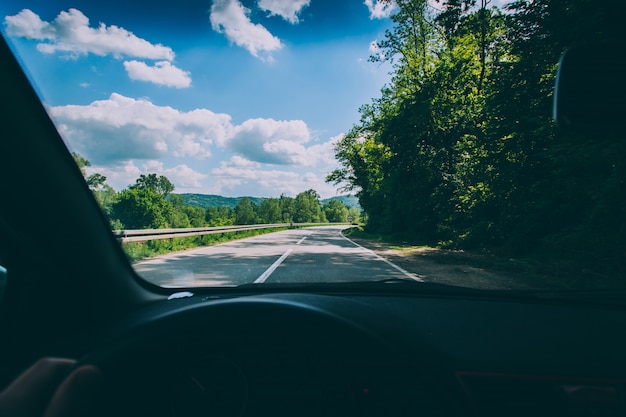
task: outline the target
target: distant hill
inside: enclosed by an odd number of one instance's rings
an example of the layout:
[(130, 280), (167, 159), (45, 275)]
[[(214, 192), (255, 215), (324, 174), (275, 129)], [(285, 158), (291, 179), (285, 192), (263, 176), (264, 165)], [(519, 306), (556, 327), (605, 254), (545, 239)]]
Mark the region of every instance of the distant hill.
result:
[(354, 207), (360, 210), (361, 210), (361, 205), (360, 207), (358, 199), (356, 196), (350, 195), (342, 195), (344, 196), (339, 196), (333, 197), (326, 199), (321, 200), (322, 203), (325, 204), (331, 200), (338, 200), (342, 202), (346, 207), (350, 208)]
[[(234, 208), (242, 197), (225, 197), (217, 195), (195, 194), (179, 194), (184, 198), (185, 204), (196, 207), (204, 208), (211, 207), (225, 207)], [(253, 197), (248, 197), (252, 203), (259, 204), (262, 202), (263, 198)]]
[[(195, 207), (205, 208), (210, 207), (225, 207), (234, 208), (242, 197), (227, 197), (216, 195), (198, 194), (184, 193), (179, 195), (183, 197), (185, 204)], [(360, 206), (356, 197), (351, 195), (346, 195), (342, 196), (337, 196), (322, 200), (320, 201), (324, 204), (331, 200), (338, 200), (340, 201), (349, 208), (354, 207), (360, 209)], [(247, 197), (255, 204), (260, 205), (264, 198), (256, 197)]]

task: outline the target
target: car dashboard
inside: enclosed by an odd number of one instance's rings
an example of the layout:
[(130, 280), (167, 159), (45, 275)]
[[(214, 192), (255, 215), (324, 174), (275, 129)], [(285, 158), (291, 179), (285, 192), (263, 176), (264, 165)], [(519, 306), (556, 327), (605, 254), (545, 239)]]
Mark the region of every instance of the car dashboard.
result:
[(97, 350), (84, 360), (101, 366), (109, 377), (112, 401), (102, 408), (104, 414), (172, 416), (293, 416), (401, 416), (418, 415), (519, 416), (526, 415), (618, 416), (626, 412), (626, 340), (619, 334), (626, 320), (624, 308), (566, 302), (431, 296), (279, 293), (221, 297), (201, 295), (159, 303), (142, 310), (111, 332)]

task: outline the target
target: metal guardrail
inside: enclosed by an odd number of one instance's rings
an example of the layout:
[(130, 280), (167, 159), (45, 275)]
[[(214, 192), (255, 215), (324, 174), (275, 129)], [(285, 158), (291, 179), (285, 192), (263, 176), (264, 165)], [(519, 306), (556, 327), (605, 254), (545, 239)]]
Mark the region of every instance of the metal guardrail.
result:
[[(320, 223), (282, 223), (278, 224), (243, 225), (233, 226), (224, 226), (196, 228), (181, 228), (159, 229), (123, 230), (114, 230), (113, 233), (120, 242), (134, 242), (151, 240), (199, 236), (203, 235), (242, 231), (249, 230), (287, 227), (292, 226), (310, 226), (319, 225)], [(328, 224), (339, 224), (337, 223), (325, 223)]]

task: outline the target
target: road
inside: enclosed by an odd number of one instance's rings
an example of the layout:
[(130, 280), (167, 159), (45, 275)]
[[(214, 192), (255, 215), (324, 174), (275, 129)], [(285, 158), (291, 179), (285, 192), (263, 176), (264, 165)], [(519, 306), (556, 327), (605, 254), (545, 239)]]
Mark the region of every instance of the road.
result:
[(252, 283), (301, 283), (367, 281), (395, 278), (421, 280), (418, 276), (410, 273), (382, 258), (370, 250), (362, 247), (343, 236), (341, 232), (347, 226), (325, 226), (302, 229), (295, 229), (262, 235), (221, 244), (171, 254), (136, 263), (134, 267), (143, 278), (160, 286), (169, 287), (228, 286)]

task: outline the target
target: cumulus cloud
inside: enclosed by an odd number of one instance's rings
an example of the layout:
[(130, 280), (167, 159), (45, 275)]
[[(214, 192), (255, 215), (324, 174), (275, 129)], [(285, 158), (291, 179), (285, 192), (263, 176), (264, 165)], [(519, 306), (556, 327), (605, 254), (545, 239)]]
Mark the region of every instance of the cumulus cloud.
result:
[(154, 66), (150, 66), (143, 62), (133, 60), (124, 62), (124, 66), (130, 79), (151, 82), (160, 85), (179, 88), (185, 88), (191, 86), (191, 78), (189, 73), (178, 68), (167, 61), (157, 61)]
[(27, 39), (40, 40), (53, 40), (56, 38), (55, 29), (47, 22), (42, 21), (38, 15), (28, 9), (24, 9), (16, 15), (12, 16), (6, 16), (5, 19), (6, 32), (9, 36), (22, 37)]
[(94, 164), (85, 168), (88, 175), (95, 173), (103, 174), (107, 179), (107, 183), (115, 189), (120, 190), (132, 185), (141, 174), (147, 175), (153, 173), (166, 176), (174, 185), (177, 191), (180, 189), (197, 189), (203, 186), (201, 181), (207, 178), (208, 175), (196, 171), (185, 164), (178, 165), (171, 168), (166, 168), (162, 162), (155, 160), (144, 161), (141, 166), (137, 166), (137, 162), (132, 160), (125, 161), (104, 166)]
[(307, 152), (311, 158), (333, 168), (337, 165), (337, 161), (335, 155), (335, 147), (338, 142), (346, 135), (340, 133), (339, 135), (332, 137), (326, 142), (319, 144), (314, 145), (309, 148)]
[(242, 157), (238, 155), (234, 155), (236, 156), (231, 157), (229, 164), (232, 166), (240, 167), (253, 168), (258, 168), (262, 165), (258, 162), (252, 161), (248, 159)]
[(98, 173), (106, 177), (106, 183), (117, 190), (121, 190), (134, 183), (137, 178), (143, 173), (131, 160), (105, 165), (92, 164), (90, 167), (86, 167), (86, 171), (89, 176), (94, 173)]
[(72, 105), (50, 107), (49, 111), (65, 139), (80, 153), (97, 163), (115, 162), (131, 159), (157, 159), (164, 156), (207, 158), (211, 155), (210, 148), (212, 144), (224, 141), (232, 128), (229, 115), (217, 114), (205, 109), (182, 112), (167, 106), (157, 106), (146, 100), (138, 100), (114, 93), (106, 100), (95, 101), (86, 106)]
[(302, 120), (286, 121), (278, 121), (271, 119), (251, 119), (235, 127), (232, 135), (228, 142), (228, 146), (236, 152), (251, 160), (259, 162), (282, 165), (299, 164), (311, 164), (313, 160), (307, 157), (304, 144), (310, 141), (310, 133), (306, 124)]
[(364, 3), (367, 7), (370, 13), (370, 19), (381, 19), (389, 17), (393, 13), (397, 6), (394, 1), (388, 2), (382, 2), (379, 0), (365, 0)]
[(95, 101), (87, 105), (52, 106), (48, 109), (60, 132), (72, 148), (95, 163), (110, 164), (132, 159), (149, 160), (165, 157), (191, 157), (197, 159), (205, 159), (211, 157), (212, 147), (217, 146), (233, 153), (232, 165), (255, 168), (260, 164), (310, 166), (331, 161), (332, 143), (314, 143), (307, 125), (303, 120), (278, 121), (273, 119), (249, 119), (238, 125), (233, 125), (230, 116), (226, 114), (217, 114), (204, 108), (185, 112), (166, 106), (158, 106), (145, 99), (136, 99), (113, 93), (108, 99)]
[(246, 8), (237, 0), (214, 0), (210, 10), (210, 20), (213, 30), (219, 33), (223, 33), (229, 40), (237, 45), (246, 49), (249, 53), (258, 58), (271, 60), (271, 53), (280, 50), (283, 46), (280, 40), (274, 36), (262, 25), (252, 23), (249, 17), (250, 10)]
[(214, 168), (211, 172), (212, 177), (222, 192), (225, 189), (232, 189), (237, 186), (250, 185), (261, 195), (267, 190), (271, 189), (273, 194), (278, 194), (282, 193), (291, 194), (302, 191), (299, 187), (302, 182), (301, 175), (296, 172), (284, 170), (267, 170), (234, 166), (225, 160), (218, 168)]
[(235, 189), (256, 190), (252, 194), (260, 196), (269, 195), (275, 196), (282, 194), (293, 196), (307, 189), (314, 189), (322, 195), (335, 195), (336, 191), (333, 187), (326, 183), (324, 178), (312, 172), (299, 172), (287, 170), (278, 170), (274, 169), (270, 170), (257, 168), (246, 168), (235, 166), (230, 162), (224, 160), (218, 168), (214, 168), (211, 172), (211, 177), (214, 184), (213, 190), (218, 193)]
[(299, 23), (299, 19), (298, 15), (302, 9), (310, 4), (310, 0), (259, 0), (258, 5), (261, 9), (268, 12), (272, 16), (280, 16), (287, 21), (293, 24)]
[(37, 47), (42, 53), (66, 52), (76, 55), (82, 55), (90, 53), (101, 56), (112, 55), (116, 57), (127, 56), (150, 59), (164, 59), (169, 61), (173, 60), (175, 55), (172, 49), (161, 44), (153, 44), (116, 25), (107, 26), (101, 22), (97, 28), (90, 27), (88, 18), (79, 10), (72, 8), (67, 11), (63, 11), (51, 22), (42, 21), (38, 15), (28, 9), (24, 9), (16, 15), (5, 17), (7, 35), (42, 41)]
[(198, 188), (202, 186), (201, 180), (205, 179), (209, 176), (196, 171), (189, 167), (188, 165), (184, 164), (179, 165), (172, 168), (166, 168), (162, 162), (152, 160), (145, 162), (142, 166), (142, 171), (145, 173), (154, 173), (165, 176), (174, 184), (176, 188)]

